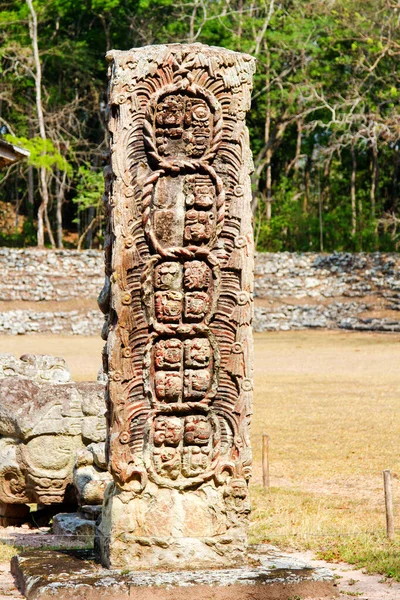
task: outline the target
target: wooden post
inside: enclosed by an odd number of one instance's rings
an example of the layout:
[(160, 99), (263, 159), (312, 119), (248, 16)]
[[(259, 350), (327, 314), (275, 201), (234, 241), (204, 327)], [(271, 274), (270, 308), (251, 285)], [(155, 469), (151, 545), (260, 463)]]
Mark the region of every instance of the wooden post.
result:
[(269, 490), (270, 488), (269, 462), (269, 437), (267, 434), (263, 434), (263, 448), (262, 457), (263, 479), (263, 487)]
[(384, 484), (385, 500), (386, 516), (387, 536), (389, 540), (393, 541), (395, 534), (394, 527), (393, 508), (390, 470), (384, 470), (383, 473)]

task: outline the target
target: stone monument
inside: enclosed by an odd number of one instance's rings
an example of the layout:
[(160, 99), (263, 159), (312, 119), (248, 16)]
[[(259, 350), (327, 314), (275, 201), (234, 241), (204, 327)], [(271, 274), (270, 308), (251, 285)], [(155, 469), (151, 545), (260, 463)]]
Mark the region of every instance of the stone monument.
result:
[(108, 419), (107, 456), (113, 482), (106, 491), (97, 539), (103, 566), (114, 568), (145, 569), (157, 567), (182, 568), (237, 565), (246, 559), (249, 510), (248, 483), (251, 472), (249, 425), (252, 409), (252, 382), (253, 244), (250, 179), (252, 163), (245, 117), (249, 108), (255, 62), (251, 56), (200, 44), (172, 44), (109, 52), (110, 70), (109, 101), (110, 163), (105, 170), (108, 227), (105, 240), (106, 281), (98, 302), (106, 317), (103, 336), (106, 341), (103, 366), (108, 374), (107, 401)]
[[(108, 476), (107, 472), (100, 472), (99, 467), (92, 467), (91, 487), (87, 485), (88, 469), (78, 464), (78, 477), (74, 478), (76, 455), (80, 453), (93, 455), (93, 449), (104, 444), (106, 429), (105, 423), (104, 384), (99, 382), (73, 382), (66, 361), (61, 358), (45, 355), (24, 354), (19, 360), (11, 354), (0, 354), (0, 526), (19, 525), (29, 520), (29, 504), (39, 504), (41, 512), (53, 516), (53, 509), (68, 510), (76, 504), (76, 496), (73, 486), (74, 479), (82, 485), (77, 485), (78, 496), (83, 496), (86, 504), (101, 503), (103, 487), (102, 483)], [(98, 490), (96, 498), (92, 492), (96, 486)], [(80, 489), (85, 484), (86, 491)]]
[[(111, 138), (111, 160), (105, 171), (106, 186), (107, 228), (105, 239), (106, 280), (98, 302), (106, 317), (102, 336), (107, 340), (104, 355), (104, 371), (108, 374), (106, 458), (112, 479), (105, 492), (95, 543), (103, 568), (94, 562), (90, 554), (31, 550), (12, 558), (12, 571), (28, 600), (70, 599), (145, 600), (233, 600), (279, 600), (304, 597), (315, 600), (338, 598), (333, 575), (281, 555), (270, 547), (252, 548), (247, 557), (248, 488), (251, 466), (249, 424), (252, 408), (252, 330), (253, 252), (249, 175), (252, 167), (245, 116), (249, 107), (254, 61), (250, 56), (196, 44), (173, 44), (110, 53), (109, 126)], [(91, 484), (93, 460), (84, 454), (76, 466), (76, 482), (83, 498), (99, 498)]]

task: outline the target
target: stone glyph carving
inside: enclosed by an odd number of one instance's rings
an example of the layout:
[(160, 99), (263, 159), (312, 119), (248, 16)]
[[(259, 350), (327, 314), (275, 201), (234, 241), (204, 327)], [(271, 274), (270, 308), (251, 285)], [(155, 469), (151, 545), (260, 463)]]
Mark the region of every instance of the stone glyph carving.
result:
[(253, 252), (249, 174), (252, 168), (245, 117), (249, 108), (254, 61), (251, 56), (198, 44), (186, 45), (172, 44), (122, 52), (110, 51), (109, 121), (111, 160), (105, 171), (105, 196), (109, 223), (105, 243), (106, 282), (98, 302), (106, 317), (102, 335), (107, 341), (104, 356), (107, 383), (108, 425), (107, 448), (109, 467), (115, 481), (106, 491), (98, 539), (103, 565), (115, 567), (146, 568), (157, 566), (179, 567), (236, 564), (246, 556), (249, 505), (247, 485), (252, 466), (248, 427), (252, 408), (252, 332)]
[[(73, 472), (77, 452), (104, 443), (106, 430), (105, 423), (104, 384), (93, 382), (72, 383), (65, 360), (49, 356), (24, 355), (18, 360), (12, 355), (1, 355), (0, 360), (0, 503), (1, 507), (31, 503), (49, 505), (75, 502), (75, 494), (73, 490)], [(9, 509), (0, 511), (6, 523), (6, 514), (17, 514)], [(98, 463), (90, 468), (101, 471), (101, 459)], [(102, 481), (109, 473), (97, 474), (98, 479)], [(102, 500), (98, 491), (96, 498), (98, 505)], [(17, 522), (17, 516), (10, 518), (8, 522)], [(105, 484), (99, 483), (100, 488), (104, 491)], [(96, 456), (102, 455), (98, 448)], [(92, 480), (97, 478), (92, 472)]]

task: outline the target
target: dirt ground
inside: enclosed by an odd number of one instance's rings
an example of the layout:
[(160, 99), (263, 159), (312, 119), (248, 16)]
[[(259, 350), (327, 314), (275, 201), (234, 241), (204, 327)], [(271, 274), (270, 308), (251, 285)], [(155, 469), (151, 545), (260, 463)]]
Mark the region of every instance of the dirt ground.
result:
[(252, 425), (253, 443), (256, 466), (260, 461), (260, 437), (264, 432), (270, 435), (271, 457), (271, 483), (277, 485), (284, 481), (304, 487), (318, 480), (320, 485), (334, 490), (335, 486), (347, 487), (352, 494), (355, 486), (365, 491), (375, 490), (375, 482), (368, 485), (364, 479), (378, 475), (381, 487), (381, 470), (389, 467), (394, 473), (399, 472), (398, 435), (400, 428), (400, 371), (398, 367), (400, 358), (400, 334), (387, 334), (311, 331), (260, 334), (255, 336), (255, 387), (254, 416)]
[[(332, 571), (336, 579), (339, 592), (338, 600), (347, 600), (351, 597), (356, 597), (360, 600), (400, 600), (400, 583), (389, 583), (383, 580), (381, 576), (368, 575), (359, 570), (354, 569), (345, 563), (331, 563), (315, 559), (312, 552), (294, 552), (292, 556), (316, 567), (327, 567)], [(23, 596), (16, 587), (14, 580), (9, 570), (9, 561), (0, 561), (0, 600), (20, 600)], [(46, 535), (13, 530), (10, 534), (14, 538), (15, 542), (33, 547), (39, 546), (44, 543), (49, 544), (58, 542), (50, 534)]]
[(312, 552), (304, 553), (292, 553), (297, 557), (312, 563), (316, 567), (320, 566), (329, 568), (333, 573), (337, 580), (337, 584), (340, 594), (340, 600), (349, 599), (354, 596), (360, 600), (400, 600), (400, 583), (395, 582), (389, 583), (383, 580), (381, 575), (371, 575), (364, 573), (361, 569), (356, 569), (345, 563), (329, 563), (325, 561), (315, 559)]
[[(293, 519), (285, 505), (275, 527), (284, 537), (290, 531), (306, 532), (312, 535), (324, 535), (329, 528), (349, 534), (384, 528), (384, 505), (382, 485), (382, 469), (390, 468), (393, 478), (393, 492), (396, 520), (400, 503), (400, 457), (399, 453), (400, 407), (400, 334), (387, 334), (314, 331), (256, 333), (255, 340), (255, 396), (252, 435), (254, 454), (254, 487), (261, 484), (261, 441), (263, 432), (270, 437), (270, 474), (272, 490), (318, 495), (322, 500), (336, 502), (334, 519), (322, 512), (300, 522)], [(77, 336), (35, 336), (0, 336), (0, 352), (11, 352), (18, 356), (24, 353), (48, 353), (65, 357), (75, 380), (95, 379), (99, 367), (102, 340)], [(354, 570), (349, 565), (333, 564), (344, 599), (354, 596), (364, 600), (400, 600), (400, 584), (380, 583), (382, 576), (370, 576)], [(7, 577), (7, 566), (0, 567), (0, 595), (2, 578)], [(3, 591), (4, 598), (19, 597)]]

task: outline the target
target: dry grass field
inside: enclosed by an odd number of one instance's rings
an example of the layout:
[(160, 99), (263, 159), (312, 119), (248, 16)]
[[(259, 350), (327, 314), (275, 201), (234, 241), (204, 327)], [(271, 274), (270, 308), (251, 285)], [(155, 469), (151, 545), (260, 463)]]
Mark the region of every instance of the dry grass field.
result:
[(400, 335), (388, 335), (306, 331), (264, 334), (256, 337), (255, 384), (255, 402), (252, 432), (255, 462), (255, 483), (261, 482), (260, 460), (260, 440), (263, 431), (271, 436), (271, 482), (273, 487), (310, 491), (334, 497), (340, 495), (347, 499), (382, 504), (382, 469), (387, 468), (400, 473)]
[[(396, 525), (400, 525), (400, 335), (315, 331), (258, 333), (255, 338), (255, 401), (252, 431), (254, 453), (252, 540), (256, 542), (269, 541), (285, 547), (309, 548), (330, 559), (341, 558), (400, 579), (400, 538), (391, 544), (386, 541), (382, 470), (388, 467), (392, 470)], [(99, 367), (102, 341), (96, 338), (43, 336), (2, 337), (0, 341), (0, 351), (21, 354), (25, 352), (50, 353), (65, 357), (75, 380), (94, 379)], [(271, 489), (268, 494), (261, 486), (261, 438), (263, 431), (270, 436), (270, 463)]]
[[(393, 491), (396, 525), (400, 527), (400, 370), (400, 335), (313, 331), (272, 333), (256, 336), (255, 387), (255, 405), (252, 431), (255, 469), (252, 491), (253, 498), (252, 533), (254, 541), (270, 541), (287, 547), (310, 548), (329, 559), (341, 558), (400, 579), (400, 538), (391, 544), (386, 541), (382, 470), (390, 467), (393, 477)], [(266, 493), (261, 486), (261, 438), (263, 431), (270, 436), (271, 493)]]

